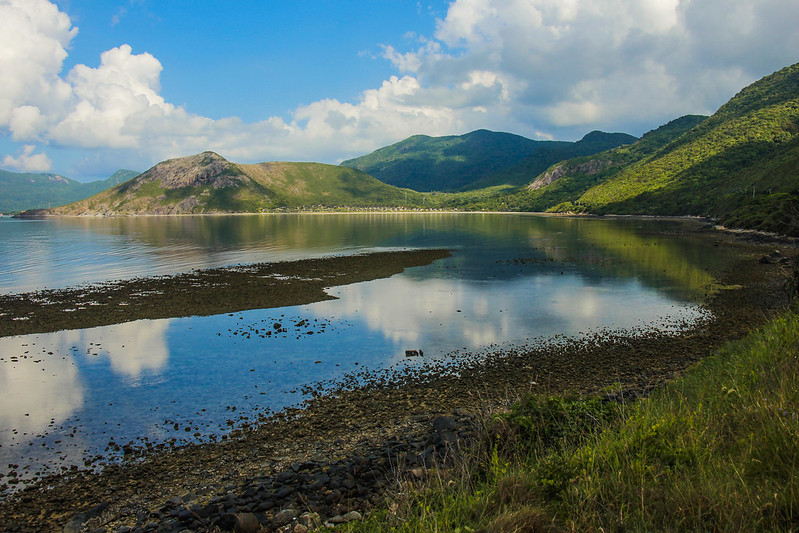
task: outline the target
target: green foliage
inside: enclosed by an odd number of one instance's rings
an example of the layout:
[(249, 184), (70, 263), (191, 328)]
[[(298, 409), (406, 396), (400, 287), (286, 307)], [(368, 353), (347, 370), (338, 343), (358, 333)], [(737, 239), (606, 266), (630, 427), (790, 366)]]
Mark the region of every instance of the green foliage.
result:
[(596, 398), (582, 398), (557, 396), (544, 398), (531, 395), (524, 400), (514, 405), (509, 412), (496, 415), (497, 426), (492, 429), (499, 437), (504, 448), (511, 444), (516, 450), (525, 453), (537, 452), (554, 446), (569, 447), (578, 444), (609, 420), (618, 415), (619, 409), (618, 404)]
[(720, 218), (720, 222), (725, 226), (771, 232), (795, 237), (799, 237), (799, 194), (775, 193), (762, 196), (753, 195), (751, 199), (745, 196), (736, 198), (737, 205), (731, 206), (731, 211)]
[(552, 164), (567, 158), (593, 153), (635, 141), (633, 136), (617, 133), (590, 132), (579, 142), (535, 141), (511, 134), (480, 130), (460, 136), (437, 137), (415, 136), (362, 157), (346, 161), (342, 165), (362, 169), (385, 183), (420, 191), (467, 191), (502, 185), (520, 186)]
[(86, 198), (136, 176), (137, 172), (121, 169), (105, 180), (83, 183), (54, 174), (24, 173), (17, 173), (0, 170), (0, 189), (2, 193), (0, 197), (0, 212), (14, 212), (30, 209), (54, 207), (66, 204)]
[[(534, 189), (525, 186), (508, 195), (500, 200), (495, 198), (484, 201), (479, 208), (488, 209), (496, 209), (501, 208), (512, 211), (565, 212), (581, 213), (589, 211), (580, 198), (585, 192), (667, 145), (708, 117), (689, 115), (672, 121), (646, 134), (639, 140), (631, 144), (620, 146), (598, 153), (557, 162), (546, 170), (550, 172), (561, 166), (567, 170), (561, 177), (545, 187)], [(592, 164), (597, 170), (591, 173), (580, 170)]]

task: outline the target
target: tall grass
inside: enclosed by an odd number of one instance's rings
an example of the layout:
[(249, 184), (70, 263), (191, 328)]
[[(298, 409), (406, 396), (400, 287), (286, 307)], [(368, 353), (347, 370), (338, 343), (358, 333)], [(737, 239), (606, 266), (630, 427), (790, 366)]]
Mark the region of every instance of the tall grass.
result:
[(531, 397), (489, 423), (481, 445), (456, 471), (432, 472), (424, 484), (401, 483), (389, 509), (350, 529), (366, 531), (799, 531), (799, 315), (791, 311), (741, 340), (727, 346), (646, 399), (627, 404), (590, 399)]

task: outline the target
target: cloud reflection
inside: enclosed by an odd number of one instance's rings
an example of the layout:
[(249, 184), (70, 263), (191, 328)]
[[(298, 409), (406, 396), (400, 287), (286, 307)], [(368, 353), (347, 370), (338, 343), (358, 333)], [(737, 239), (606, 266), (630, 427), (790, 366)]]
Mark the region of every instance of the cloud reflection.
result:
[[(41, 335), (0, 338), (0, 354), (4, 360), (0, 364), (0, 387), (3, 392), (0, 397), (0, 435), (3, 445), (12, 440), (25, 441), (45, 432), (50, 426), (59, 424), (74, 414), (84, 403), (84, 393), (78, 370), (71, 356), (60, 356), (52, 347), (52, 342), (41, 342)], [(77, 337), (76, 332), (62, 332), (63, 339), (69, 345), (68, 337)], [(16, 430), (18, 434), (13, 436), (10, 430)], [(50, 356), (47, 351), (54, 351)]]
[(89, 361), (95, 361), (97, 357), (106, 357), (113, 372), (128, 379), (130, 384), (137, 385), (143, 374), (160, 372), (168, 362), (169, 352), (166, 335), (170, 320), (144, 320), (119, 325), (80, 330), (0, 338), (0, 388), (3, 392), (0, 398), (0, 434), (12, 439), (11, 430), (17, 430), (16, 440), (25, 440), (22, 435), (32, 436), (46, 432), (48, 428), (62, 423), (82, 408), (84, 401), (84, 387), (76, 360), (76, 354), (85, 354)]
[(535, 275), (508, 282), (480, 282), (446, 279), (412, 280), (400, 274), (388, 280), (379, 280), (342, 287), (330, 291), (338, 300), (317, 303), (308, 307), (316, 314), (363, 321), (367, 327), (393, 343), (398, 357), (404, 356), (404, 350), (421, 348), (431, 355), (461, 348), (476, 350), (490, 346), (522, 341), (532, 337), (550, 337), (557, 334), (576, 335), (605, 328), (630, 329), (646, 325), (664, 327), (675, 316), (691, 319), (699, 318), (701, 311), (643, 286), (635, 280), (613, 280), (599, 285), (591, 284), (577, 275), (558, 276), (555, 284), (552, 275)]
[(142, 320), (115, 325), (99, 327), (84, 331), (83, 338), (84, 350), (91, 350), (92, 346), (87, 344), (88, 339), (92, 339), (96, 348), (95, 354), (107, 357), (114, 372), (138, 382), (142, 375), (146, 373), (157, 373), (165, 367), (169, 359), (169, 349), (166, 335), (171, 320)]

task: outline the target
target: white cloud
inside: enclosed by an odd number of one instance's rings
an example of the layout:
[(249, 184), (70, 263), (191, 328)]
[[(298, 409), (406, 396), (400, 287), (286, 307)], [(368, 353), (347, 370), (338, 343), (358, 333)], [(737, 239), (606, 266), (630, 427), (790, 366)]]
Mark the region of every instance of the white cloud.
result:
[(34, 154), (35, 145), (25, 145), (20, 155), (16, 158), (10, 155), (6, 155), (1, 162), (3, 166), (25, 172), (45, 172), (51, 170), (52, 166), (52, 161), (43, 153)]
[(403, 64), (415, 64), (423, 80), (444, 86), (462, 78), (478, 64), (490, 65), (508, 88), (512, 116), (522, 117), (523, 128), (577, 133), (592, 128), (638, 129), (648, 124), (650, 128), (684, 113), (711, 112), (749, 82), (796, 61), (799, 36), (792, 21), (799, 19), (799, 3), (769, 0), (732, 4), (718, 0), (696, 2), (677, 0), (458, 0), (452, 3), (446, 18), (439, 22), (435, 37), (453, 51), (446, 57), (403, 56)]
[[(100, 55), (99, 66), (76, 65), (68, 74), (60, 72), (78, 28), (48, 0), (0, 0), (0, 133), (7, 131), (16, 143), (51, 144), (107, 155), (86, 157), (86, 161), (137, 161), (140, 169), (163, 159), (211, 149), (240, 162), (281, 159), (335, 162), (418, 133), (440, 135), (489, 128), (542, 138), (577, 138), (592, 128), (639, 133), (685, 113), (710, 113), (749, 82), (796, 61), (799, 39), (794, 22), (799, 19), (799, 2), (763, 0), (735, 4), (719, 0), (454, 0), (432, 36), (418, 36), (413, 50), (400, 50), (386, 43), (382, 55), (398, 72), (375, 88), (365, 89), (354, 102), (325, 99), (300, 106), (285, 116), (252, 123), (234, 116), (217, 120), (201, 116), (164, 99), (160, 92), (161, 62), (147, 51), (136, 52), (124, 42)], [(2, 164), (16, 168), (47, 168), (47, 157), (26, 150), (19, 157), (5, 156)]]
[(58, 11), (56, 6), (45, 0), (0, 0), (0, 82), (0, 127), (8, 127), (14, 110), (21, 106), (32, 105), (47, 113), (57, 109), (71, 94), (69, 85), (58, 76), (63, 61), (67, 56), (66, 49), (77, 33), (77, 28), (73, 28), (67, 15)]
[(50, 134), (52, 139), (62, 144), (88, 147), (139, 148), (142, 137), (147, 134), (143, 128), (136, 127), (138, 119), (144, 119), (145, 127), (167, 120), (176, 110), (175, 106), (167, 103), (158, 93), (160, 89), (160, 75), (162, 67), (158, 60), (148, 53), (134, 55), (129, 44), (102, 53), (100, 66), (96, 69), (81, 65), (74, 66), (67, 78), (78, 101), (68, 114), (54, 126)]

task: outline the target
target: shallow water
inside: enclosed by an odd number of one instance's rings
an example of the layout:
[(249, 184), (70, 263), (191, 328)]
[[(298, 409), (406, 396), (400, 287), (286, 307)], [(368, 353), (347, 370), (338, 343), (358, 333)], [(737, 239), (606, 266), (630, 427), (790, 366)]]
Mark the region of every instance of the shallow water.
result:
[[(211, 316), (135, 321), (118, 325), (34, 335), (0, 337), (0, 473), (26, 479), (76, 464), (127, 443), (196, 442), (216, 438), (266, 412), (298, 403), (316, 382), (338, 382), (361, 371), (427, 365), (465, 353), (484, 353), (559, 335), (578, 336), (602, 329), (671, 328), (703, 317), (692, 299), (712, 281), (704, 268), (720, 258), (712, 245), (662, 233), (679, 228), (679, 222), (556, 218), (525, 215), (463, 214), (318, 215), (104, 218), (33, 221), (0, 220), (0, 290), (9, 293), (241, 263), (283, 260), (393, 248), (442, 247), (453, 249), (452, 257), (392, 277), (331, 289), (337, 299), (306, 305)], [(408, 349), (423, 350), (424, 357), (405, 358)]]

